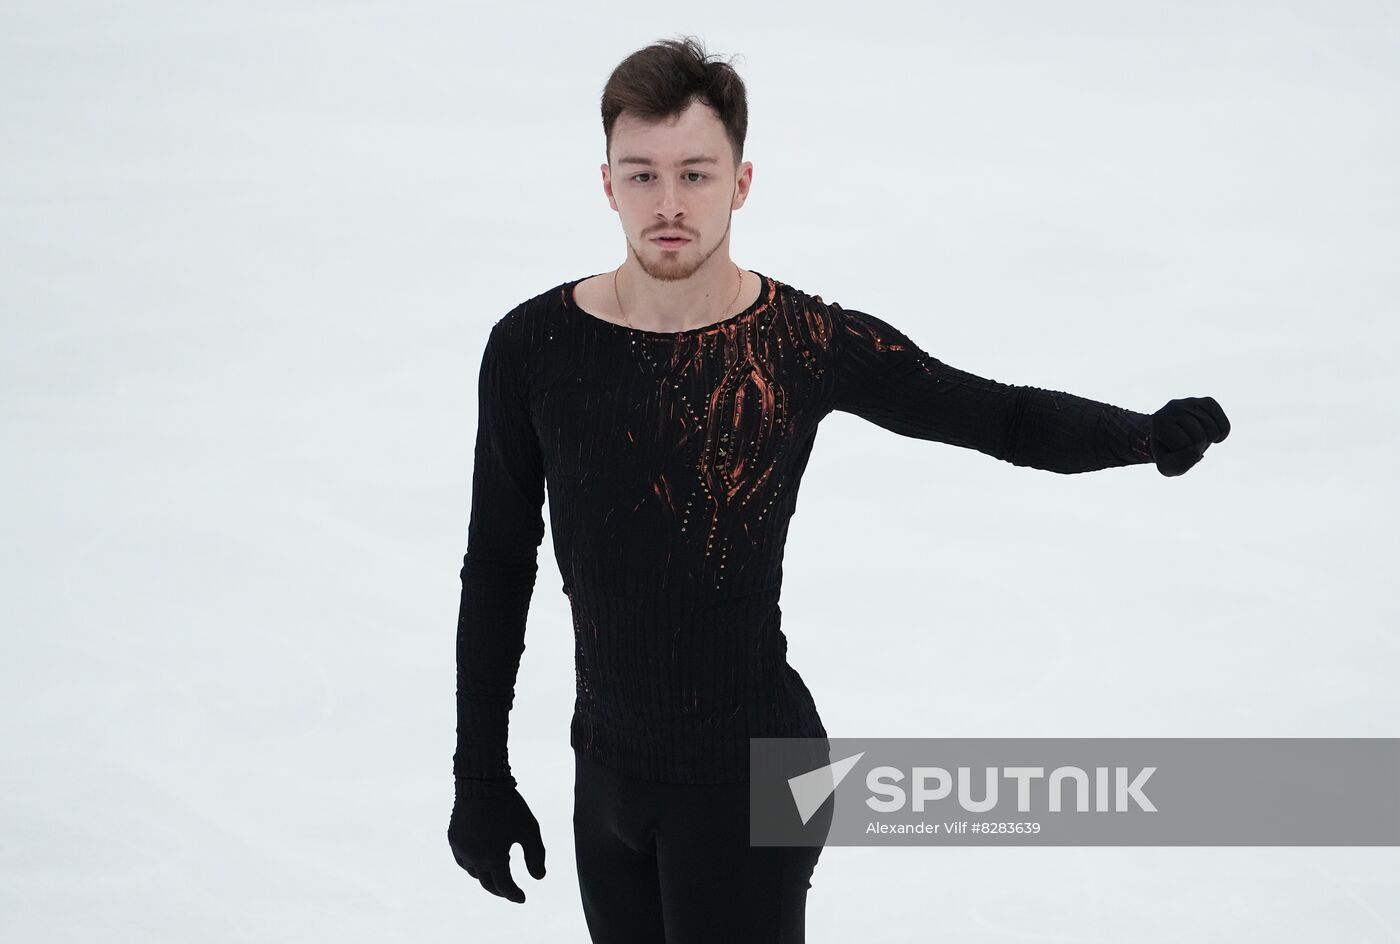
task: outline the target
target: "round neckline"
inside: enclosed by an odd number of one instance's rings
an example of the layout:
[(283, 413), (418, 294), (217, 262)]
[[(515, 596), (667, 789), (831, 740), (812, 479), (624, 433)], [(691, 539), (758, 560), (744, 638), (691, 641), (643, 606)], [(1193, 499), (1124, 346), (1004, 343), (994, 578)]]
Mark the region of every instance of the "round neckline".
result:
[(711, 332), (722, 330), (752, 315), (768, 302), (772, 288), (771, 280), (767, 276), (755, 269), (749, 269), (760, 279), (760, 290), (755, 301), (736, 314), (706, 325), (671, 332), (637, 328), (604, 319), (583, 309), (575, 300), (574, 293), (576, 286), (586, 280), (607, 273), (601, 272), (579, 278), (565, 284), (563, 292), (566, 307), (591, 321), (623, 333), (652, 338), (674, 340)]

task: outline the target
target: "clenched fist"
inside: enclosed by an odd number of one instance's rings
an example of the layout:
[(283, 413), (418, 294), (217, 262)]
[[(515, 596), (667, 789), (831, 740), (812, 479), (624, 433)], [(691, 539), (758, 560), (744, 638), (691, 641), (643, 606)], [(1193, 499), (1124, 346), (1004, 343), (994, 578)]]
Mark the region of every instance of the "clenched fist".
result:
[(1208, 396), (1172, 399), (1152, 415), (1151, 446), (1154, 460), (1160, 473), (1165, 476), (1176, 476), (1184, 473), (1200, 461), (1210, 444), (1224, 440), (1230, 431), (1230, 424), (1225, 414), (1214, 398)]
[(489, 792), (472, 786), (458, 784), (448, 830), (448, 840), (457, 863), (491, 893), (518, 903), (525, 902), (525, 895), (512, 878), (510, 870), (510, 849), (518, 842), (523, 848), (526, 867), (533, 878), (542, 879), (545, 875), (545, 851), (538, 823), (525, 800), (513, 786), (492, 795), (471, 795)]

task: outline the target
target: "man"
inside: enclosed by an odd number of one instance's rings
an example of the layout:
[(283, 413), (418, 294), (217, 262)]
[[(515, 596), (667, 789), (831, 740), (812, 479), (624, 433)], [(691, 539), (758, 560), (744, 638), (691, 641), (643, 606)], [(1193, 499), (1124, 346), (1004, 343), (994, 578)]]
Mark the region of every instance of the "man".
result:
[(618, 270), (564, 283), (521, 304), (494, 324), (482, 358), (471, 514), (458, 625), (458, 734), (450, 844), (458, 863), (495, 895), (525, 901), (509, 870), (509, 849), (520, 841), (530, 875), (544, 876), (544, 849), (537, 822), (517, 789), (507, 759), (507, 727), (544, 526), (541, 512), (547, 479), (554, 550), (573, 613), (578, 692), (570, 732), (576, 763), (573, 827), (583, 910), (594, 942), (802, 941), (805, 897), (821, 847), (750, 847), (747, 821), (749, 737), (826, 738), (826, 732), (802, 678), (788, 663), (778, 603), (784, 542), (818, 424), (833, 409), (853, 413), (898, 434), (970, 448), (1018, 465), (1068, 474), (1152, 462), (1164, 476), (1183, 474), (1230, 431), (1225, 415), (1211, 397), (1173, 400), (1151, 416), (1056, 391), (997, 383), (941, 363), (884, 320), (735, 265), (729, 258), (730, 223), (752, 185), (752, 164), (741, 160), (747, 117), (743, 82), (688, 40), (655, 44), (628, 57), (612, 74), (601, 98), (608, 161), (601, 166), (603, 189), (622, 224), (628, 253)]

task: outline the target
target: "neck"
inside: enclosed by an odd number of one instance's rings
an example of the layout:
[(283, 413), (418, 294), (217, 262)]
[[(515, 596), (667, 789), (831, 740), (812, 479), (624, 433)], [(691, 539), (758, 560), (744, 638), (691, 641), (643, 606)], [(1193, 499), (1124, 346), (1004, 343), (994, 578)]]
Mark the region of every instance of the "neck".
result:
[(727, 256), (722, 259), (717, 254), (688, 276), (671, 278), (666, 272), (648, 273), (630, 252), (628, 260), (617, 270), (615, 304), (620, 304), (622, 314), (634, 327), (660, 331), (679, 331), (712, 323), (730, 315), (742, 299), (743, 273)]

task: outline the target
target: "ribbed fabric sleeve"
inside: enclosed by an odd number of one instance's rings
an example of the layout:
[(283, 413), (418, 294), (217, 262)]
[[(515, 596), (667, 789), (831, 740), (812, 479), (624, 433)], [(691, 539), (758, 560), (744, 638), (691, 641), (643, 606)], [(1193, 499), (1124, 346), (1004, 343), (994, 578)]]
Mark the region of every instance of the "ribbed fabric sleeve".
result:
[(1091, 471), (1153, 461), (1150, 445), (1151, 416), (1069, 393), (1029, 386), (1005, 384), (955, 368), (928, 354), (902, 332), (873, 314), (832, 304), (837, 327), (837, 376), (835, 409), (856, 415), (901, 435), (970, 448), (1012, 464), (1066, 474)]
[(542, 511), (545, 480), (539, 442), (529, 417), (527, 393), (519, 363), (519, 339), (510, 329), (518, 323), (508, 316), (494, 325), (483, 352), (478, 379), (478, 416), (467, 549), (463, 561), (456, 638), (457, 684), (457, 739), (453, 765), (460, 793), (493, 793), (515, 784), (507, 757), (508, 722), (519, 665), (523, 653), (527, 614), (537, 572), (537, 552), (544, 530)]

